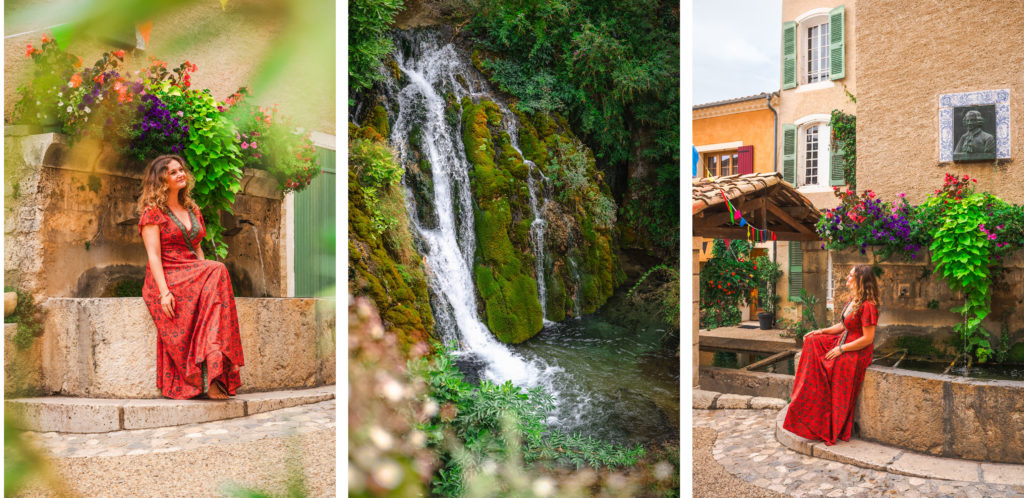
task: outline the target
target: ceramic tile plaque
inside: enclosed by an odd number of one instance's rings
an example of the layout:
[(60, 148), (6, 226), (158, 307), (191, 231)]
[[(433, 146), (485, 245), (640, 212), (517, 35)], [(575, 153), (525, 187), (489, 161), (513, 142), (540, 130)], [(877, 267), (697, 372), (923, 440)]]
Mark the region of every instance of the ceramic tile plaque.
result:
[(1009, 89), (1001, 89), (940, 95), (939, 104), (939, 131), (940, 161), (981, 161), (1010, 158), (1010, 130)]

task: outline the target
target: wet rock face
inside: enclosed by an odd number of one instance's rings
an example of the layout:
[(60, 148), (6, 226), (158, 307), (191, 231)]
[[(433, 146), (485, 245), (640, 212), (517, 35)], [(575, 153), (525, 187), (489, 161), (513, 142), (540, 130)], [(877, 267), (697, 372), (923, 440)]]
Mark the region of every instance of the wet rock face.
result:
[(473, 166), (471, 180), (476, 209), (475, 213), (477, 246), (474, 274), (477, 289), (484, 304), (483, 310), (488, 328), (504, 343), (520, 343), (541, 331), (543, 318), (535, 279), (533, 275), (533, 256), (529, 238), (529, 223), (533, 218), (525, 185), (529, 172), (521, 157), (511, 146), (508, 134), (501, 127), (501, 114), (496, 104), (485, 100), (476, 105), (467, 97), (462, 100), (463, 142), (468, 160)]

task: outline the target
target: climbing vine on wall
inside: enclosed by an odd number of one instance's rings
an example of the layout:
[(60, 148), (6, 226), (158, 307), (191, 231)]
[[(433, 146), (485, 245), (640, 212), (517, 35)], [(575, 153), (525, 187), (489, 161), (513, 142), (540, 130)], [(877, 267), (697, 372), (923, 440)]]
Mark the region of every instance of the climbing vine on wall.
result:
[(829, 125), (832, 136), (833, 148), (836, 143), (840, 144), (842, 154), (844, 177), (846, 182), (850, 189), (856, 191), (856, 116), (851, 114), (847, 114), (839, 110), (833, 110), (831, 114), (831, 119)]

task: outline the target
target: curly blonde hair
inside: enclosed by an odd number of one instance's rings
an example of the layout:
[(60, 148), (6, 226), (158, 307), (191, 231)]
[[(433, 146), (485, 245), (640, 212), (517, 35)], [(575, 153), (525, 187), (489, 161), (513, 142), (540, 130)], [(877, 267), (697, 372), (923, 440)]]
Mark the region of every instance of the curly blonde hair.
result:
[(169, 212), (167, 203), (170, 190), (168, 186), (168, 171), (171, 163), (176, 161), (184, 168), (187, 178), (187, 185), (178, 192), (180, 204), (191, 211), (199, 208), (191, 197), (191, 192), (194, 185), (194, 178), (184, 160), (179, 155), (161, 155), (151, 161), (144, 171), (142, 183), (142, 192), (137, 203), (137, 214), (141, 216), (148, 207), (155, 207), (165, 213)]
[(879, 291), (877, 281), (872, 267), (868, 265), (858, 265), (853, 268), (854, 277), (853, 288), (850, 289), (855, 305), (852, 313), (855, 314), (859, 312), (864, 302), (870, 302), (878, 306), (879, 304)]

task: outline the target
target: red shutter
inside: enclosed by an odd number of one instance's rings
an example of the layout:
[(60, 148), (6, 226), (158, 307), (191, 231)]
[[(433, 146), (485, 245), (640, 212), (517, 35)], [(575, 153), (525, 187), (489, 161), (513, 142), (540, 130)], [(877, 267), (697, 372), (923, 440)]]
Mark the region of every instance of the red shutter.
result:
[(743, 146), (738, 148), (738, 174), (743, 175), (753, 173), (753, 146)]

